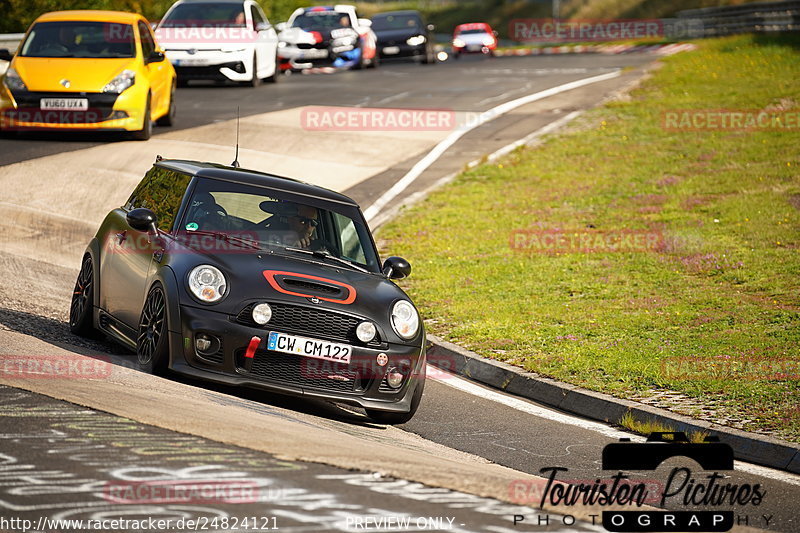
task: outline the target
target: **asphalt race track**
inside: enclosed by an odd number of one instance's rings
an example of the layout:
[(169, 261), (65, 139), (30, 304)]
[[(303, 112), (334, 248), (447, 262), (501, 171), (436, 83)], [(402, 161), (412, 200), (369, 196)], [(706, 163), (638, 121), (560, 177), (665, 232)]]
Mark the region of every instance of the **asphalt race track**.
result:
[[(29, 519), (97, 519), (115, 516), (205, 520), (209, 531), (228, 531), (250, 516), (261, 530), (300, 531), (606, 531), (596, 520), (603, 509), (591, 505), (538, 509), (543, 467), (569, 468), (559, 479), (592, 481), (612, 475), (600, 468), (603, 447), (629, 434), (503, 395), (439, 371), (429, 380), (419, 412), (410, 423), (393, 428), (373, 424), (361, 412), (316, 401), (291, 399), (179, 379), (162, 379), (135, 371), (135, 357), (107, 341), (88, 341), (69, 334), (66, 322), (70, 295), (83, 250), (72, 243), (89, 241), (106, 211), (121, 204), (157, 155), (231, 163), (238, 106), (242, 166), (299, 178), (351, 194), (366, 210), (451, 131), (328, 131), (311, 129), (302, 120), (310, 106), (428, 109), (451, 111), (459, 125), (498, 105), (574, 81), (610, 73), (618, 76), (521, 106), (465, 134), (385, 208), (386, 212), (466, 165), (573, 113), (595, 106), (636, 82), (657, 55), (637, 54), (495, 58), (469, 57), (432, 66), (400, 63), (384, 64), (378, 70), (288, 76), (257, 88), (200, 85), (179, 89), (177, 127), (156, 129), (150, 142), (127, 141), (106, 135), (27, 134), (0, 137), (0, 182), (5, 193), (0, 205), (0, 266), (6, 274), (0, 328), (4, 357), (93, 356), (108, 364), (95, 380), (39, 379), (0, 372), (0, 515)], [(800, 476), (739, 463), (723, 482), (761, 486), (766, 493), (757, 513), (736, 513), (737, 531), (752, 528), (789, 532), (800, 530)], [(195, 494), (187, 500), (151, 488), (153, 478), (191, 486), (223, 480), (236, 496)], [(688, 465), (675, 458), (639, 480), (663, 479), (670, 469)], [(149, 498), (127, 499), (127, 489), (146, 486)], [(405, 518), (414, 527), (394, 527)], [(668, 509), (691, 508), (668, 502)], [(19, 530), (0, 522), (0, 530)]]

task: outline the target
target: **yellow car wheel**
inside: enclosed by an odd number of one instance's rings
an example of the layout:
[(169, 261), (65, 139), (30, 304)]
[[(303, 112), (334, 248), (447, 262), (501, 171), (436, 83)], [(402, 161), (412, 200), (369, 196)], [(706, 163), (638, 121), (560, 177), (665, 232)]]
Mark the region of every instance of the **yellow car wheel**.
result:
[(142, 129), (134, 132), (133, 135), (133, 139), (145, 141), (151, 137), (153, 125), (151, 118), (151, 98), (148, 92), (147, 101), (144, 113)]

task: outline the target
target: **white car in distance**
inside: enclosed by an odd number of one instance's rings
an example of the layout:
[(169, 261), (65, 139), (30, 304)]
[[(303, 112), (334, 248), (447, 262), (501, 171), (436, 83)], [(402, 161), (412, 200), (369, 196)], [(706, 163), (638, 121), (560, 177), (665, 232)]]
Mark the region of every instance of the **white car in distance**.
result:
[(179, 84), (185, 86), (189, 80), (200, 80), (231, 81), (255, 87), (263, 80), (277, 82), (280, 72), (277, 59), (278, 40), (276, 32), (255, 0), (178, 0), (167, 12), (156, 28), (156, 37), (176, 70)]

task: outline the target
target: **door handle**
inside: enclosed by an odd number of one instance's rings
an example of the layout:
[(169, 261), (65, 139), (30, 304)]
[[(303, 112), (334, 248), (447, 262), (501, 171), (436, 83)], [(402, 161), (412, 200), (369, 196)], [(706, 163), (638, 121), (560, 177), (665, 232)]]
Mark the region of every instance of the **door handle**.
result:
[(127, 231), (123, 231), (121, 232), (116, 234), (116, 236), (118, 244), (121, 244), (126, 240), (127, 236)]

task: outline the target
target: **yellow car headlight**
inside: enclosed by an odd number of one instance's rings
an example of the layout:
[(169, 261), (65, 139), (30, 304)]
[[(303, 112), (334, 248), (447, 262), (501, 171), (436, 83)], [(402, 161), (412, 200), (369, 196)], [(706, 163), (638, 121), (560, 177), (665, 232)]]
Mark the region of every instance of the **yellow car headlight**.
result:
[(112, 80), (103, 88), (103, 92), (106, 93), (120, 94), (135, 83), (135, 72), (131, 70), (124, 70)]

